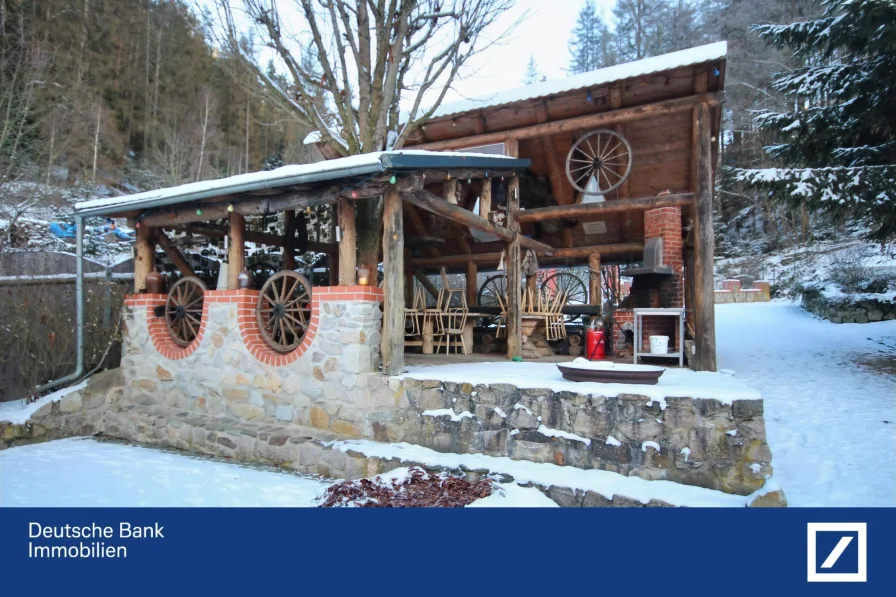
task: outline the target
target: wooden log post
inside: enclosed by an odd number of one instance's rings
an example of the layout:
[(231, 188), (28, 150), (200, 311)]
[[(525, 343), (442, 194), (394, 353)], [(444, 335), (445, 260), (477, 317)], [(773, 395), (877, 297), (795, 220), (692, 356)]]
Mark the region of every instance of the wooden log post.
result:
[[(357, 250), (354, 203), (346, 199), (340, 199), (338, 203), (338, 218), (341, 234), (341, 238), (338, 243), (339, 247), (339, 259), (338, 274), (339, 286), (349, 286), (357, 284)], [(375, 276), (377, 272), (370, 272), (369, 275)]]
[(136, 230), (134, 277), (134, 290), (136, 293), (145, 292), (146, 288), (146, 276), (154, 270), (154, 257), (156, 241), (155, 229), (151, 227), (141, 223)]
[(455, 178), (450, 180), (446, 180), (443, 184), (443, 193), (447, 202), (453, 205), (458, 205), (460, 192), (459, 187), (459, 182)]
[(396, 375), (402, 373), (404, 364), (404, 327), (405, 313), (404, 290), (404, 240), (402, 210), (402, 202), (398, 191), (394, 189), (387, 189), (384, 194), (383, 220), (384, 315), (381, 342), (381, 351), (384, 375)]
[(714, 265), (713, 198), (712, 149), (710, 112), (708, 104), (700, 103), (693, 108), (693, 157), (695, 168), (696, 219), (694, 223), (694, 243), (695, 247), (694, 266), (694, 325), (696, 354), (689, 359), (692, 369), (699, 371), (717, 371), (715, 334), (713, 269)]
[(468, 307), (473, 307), (477, 305), (478, 299), (478, 266), (474, 260), (467, 261), (466, 278), (466, 298)]
[(230, 243), (228, 261), (228, 282), (227, 286), (228, 290), (234, 290), (239, 288), (239, 273), (245, 268), (245, 215), (234, 212), (229, 215), (230, 227)]
[(295, 210), (288, 210), (284, 212), (284, 223), (283, 256), (283, 270), (295, 270), (295, 255), (294, 250), (295, 228), (296, 215)]
[(479, 197), (479, 216), (487, 220), (488, 220), (488, 215), (491, 210), (492, 202), (492, 182), (490, 178), (487, 178), (482, 180), (482, 188)]
[(601, 258), (599, 253), (592, 253), (589, 257), (589, 301), (592, 306), (601, 306)]
[(159, 245), (163, 250), (171, 262), (176, 266), (183, 276), (188, 277), (195, 277), (196, 275), (194, 270), (180, 252), (171, 242), (162, 229), (157, 229), (157, 233), (156, 237)]
[[(518, 176), (511, 176), (508, 186), (507, 213), (507, 227), (513, 232), (513, 237), (508, 246), (507, 273), (507, 316), (506, 320), (507, 356), (510, 359), (521, 357), (522, 351), (521, 287), (521, 251), (519, 225), (514, 217), (519, 210), (519, 202), (520, 182)], [(518, 145), (515, 140), (511, 140), (506, 143), (507, 155), (514, 157), (518, 157)]]
[[(335, 286), (339, 285), (339, 272), (338, 247), (337, 254), (330, 253), (327, 257), (328, 263), (328, 272), (329, 278), (328, 282), (330, 286)], [(336, 242), (336, 229), (338, 218), (338, 209), (337, 205), (333, 205), (330, 209), (329, 236), (329, 242), (335, 244)]]

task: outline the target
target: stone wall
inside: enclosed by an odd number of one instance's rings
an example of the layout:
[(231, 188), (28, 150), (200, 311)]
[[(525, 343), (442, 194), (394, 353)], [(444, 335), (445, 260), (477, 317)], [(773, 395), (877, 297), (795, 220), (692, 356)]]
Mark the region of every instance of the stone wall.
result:
[(716, 304), (736, 303), (767, 302), (771, 300), (770, 293), (770, 282), (766, 281), (754, 281), (750, 288), (743, 288), (741, 280), (735, 279), (727, 279), (722, 281), (722, 289), (715, 290), (714, 295), (714, 300)]
[(424, 380), (391, 378), (383, 381), (375, 393), (377, 402), (389, 399), (409, 403), (410, 408), (378, 413), (380, 420), (373, 423), (374, 439), (384, 442), (406, 441), (444, 452), (475, 453), (604, 470), (651, 479), (663, 479), (747, 496), (764, 485), (766, 476), (772, 475), (771, 455), (766, 439), (762, 400), (735, 400), (731, 405), (712, 399), (688, 398), (666, 398), (666, 408), (645, 396), (634, 394), (615, 397), (592, 396), (541, 389), (521, 389), (507, 384), (476, 385)]
[(849, 298), (835, 299), (826, 297), (816, 290), (808, 290), (803, 292), (801, 302), (803, 308), (821, 318), (836, 323), (866, 323), (896, 319), (896, 299), (888, 301), (873, 299), (853, 299)]
[(373, 436), (368, 416), (373, 410), (400, 406), (393, 402), (376, 404), (367, 386), (380, 380), (378, 371), (382, 290), (370, 287), (323, 287), (314, 289), (310, 326), (302, 345), (290, 354), (280, 355), (266, 346), (255, 323), (256, 291), (207, 291), (200, 334), (189, 347), (181, 348), (170, 340), (162, 318), (155, 315), (155, 308), (164, 302), (164, 295), (132, 295), (125, 301), (130, 310), (124, 341), (124, 353), (121, 366), (128, 389), (126, 403), (171, 406), (192, 412), (231, 416), (245, 421), (305, 425), (352, 437)]

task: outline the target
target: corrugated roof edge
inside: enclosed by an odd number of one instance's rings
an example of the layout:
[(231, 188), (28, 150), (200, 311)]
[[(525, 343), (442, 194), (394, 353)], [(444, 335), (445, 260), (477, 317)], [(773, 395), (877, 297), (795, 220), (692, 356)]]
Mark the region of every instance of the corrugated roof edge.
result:
[(626, 79), (720, 59), (727, 57), (727, 41), (722, 41), (640, 60), (621, 64), (560, 79), (543, 82), (499, 92), (491, 95), (443, 104), (435, 111), (429, 120), (434, 120), (485, 108), (491, 108), (517, 102), (535, 99), (610, 83)]
[(246, 174), (149, 191), (127, 196), (97, 199), (75, 204), (75, 214), (87, 217), (111, 215), (127, 211), (142, 210), (198, 201), (228, 194), (240, 194), (264, 189), (371, 174), (388, 170), (410, 170), (422, 168), (504, 168), (514, 170), (528, 168), (531, 164), (530, 160), (509, 158), (505, 156), (451, 152), (429, 152), (421, 150), (400, 150), (391, 152), (379, 152), (302, 165), (288, 166), (274, 170)]

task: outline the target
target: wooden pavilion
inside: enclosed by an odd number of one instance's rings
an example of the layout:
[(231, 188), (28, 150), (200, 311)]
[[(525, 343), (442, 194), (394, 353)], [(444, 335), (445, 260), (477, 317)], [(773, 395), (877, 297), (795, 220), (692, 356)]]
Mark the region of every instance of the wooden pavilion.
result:
[[(712, 203), (725, 65), (724, 42), (597, 71), (457, 105), (444, 105), (403, 150), (349, 157), (121, 197), (89, 201), (75, 206), (81, 244), (84, 217), (128, 217), (136, 229), (135, 292), (145, 292), (158, 245), (187, 280), (196, 280), (191, 267), (169, 235), (176, 231), (229, 239), (228, 289), (241, 289), (246, 241), (283, 247), (283, 270), (290, 274), (271, 292), (262, 288), (254, 314), (269, 346), (282, 355), (298, 347), (309, 321), (311, 285), (294, 271), (297, 232), (306, 208), (333, 204), (338, 224), (337, 243), (301, 243), (305, 249), (330, 254), (330, 286), (356, 288), (359, 283), (376, 285), (376, 277), (358, 280), (354, 201), (367, 198), (383, 197), (383, 319), (380, 351), (385, 375), (403, 370), (406, 307), (415, 278), (434, 293), (427, 276), (444, 268), (466, 273), (468, 302), (475, 304), (477, 271), (493, 269), (506, 257), (507, 287), (505, 311), (508, 358), (520, 356), (522, 343), (523, 254), (531, 250), (542, 264), (589, 265), (592, 314), (601, 313), (600, 263), (632, 264), (646, 274), (631, 289), (635, 307), (686, 307), (695, 347), (689, 363), (697, 370), (715, 370)], [(169, 293), (165, 316), (174, 342), (185, 347), (201, 332), (201, 324), (191, 313), (192, 289)], [(246, 216), (285, 213), (285, 234), (246, 230)], [(407, 243), (436, 236), (438, 243)], [(547, 191), (539, 190), (539, 176), (547, 181)]]

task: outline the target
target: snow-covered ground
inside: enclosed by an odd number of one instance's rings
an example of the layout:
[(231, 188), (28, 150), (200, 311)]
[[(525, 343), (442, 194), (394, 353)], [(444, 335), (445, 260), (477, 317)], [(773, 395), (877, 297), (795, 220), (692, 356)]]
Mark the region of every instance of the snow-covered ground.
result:
[(91, 439), (73, 438), (0, 450), (0, 507), (30, 506), (77, 507), (170, 507), (193, 506), (216, 507), (248, 507), (267, 506), (290, 507), (313, 506), (316, 498), (330, 483), (314, 478), (251, 468), (141, 447), (96, 441)]
[[(137, 446), (97, 441), (89, 438), (70, 438), (0, 451), (0, 507), (313, 507), (332, 481), (313, 477), (253, 468)], [(556, 507), (555, 503), (534, 487), (521, 487), (515, 483), (502, 483), (491, 496), (473, 502), (469, 507)], [(394, 478), (407, 468), (382, 476)]]
[(817, 319), (796, 306), (785, 302), (718, 305), (716, 309), (718, 367), (735, 371), (738, 379), (760, 390), (764, 399), (768, 441), (772, 451), (775, 479), (781, 484), (791, 506), (896, 506), (896, 321), (867, 324), (835, 324)]

